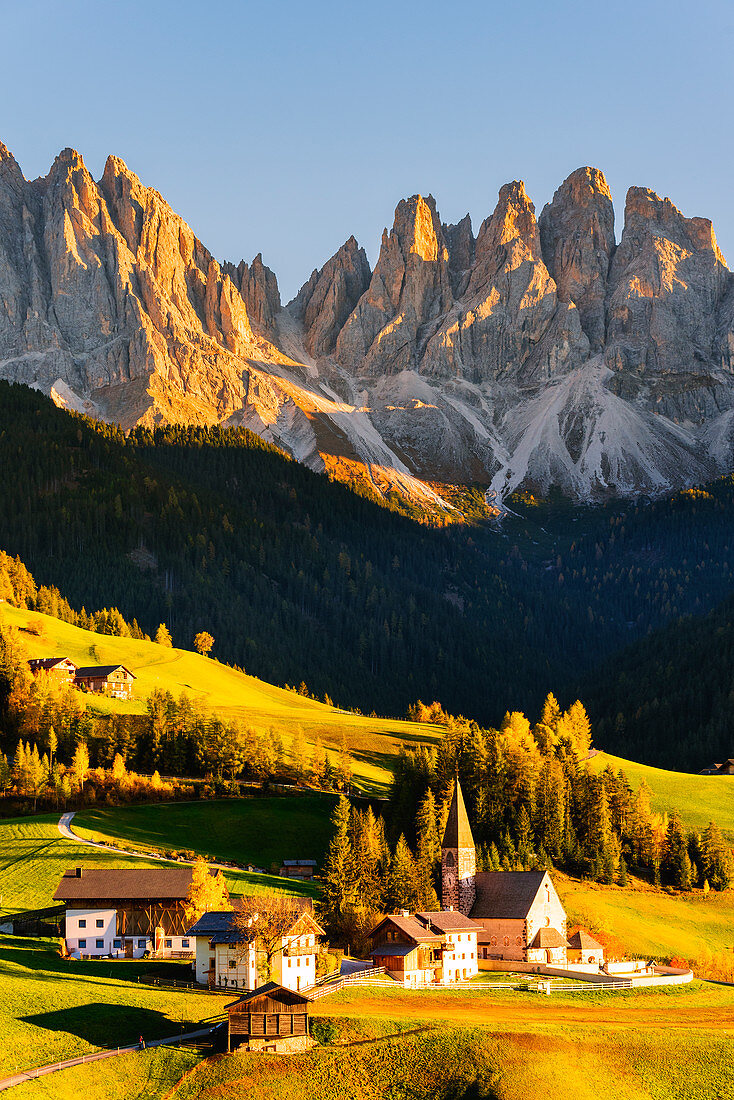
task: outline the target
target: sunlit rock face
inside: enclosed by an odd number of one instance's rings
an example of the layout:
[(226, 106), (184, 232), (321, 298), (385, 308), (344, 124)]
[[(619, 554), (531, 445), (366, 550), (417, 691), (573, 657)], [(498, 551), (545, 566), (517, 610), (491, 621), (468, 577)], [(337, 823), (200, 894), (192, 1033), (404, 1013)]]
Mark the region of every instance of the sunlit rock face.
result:
[(615, 250), (614, 213), (610, 191), (603, 173), (588, 167), (573, 172), (555, 193), (552, 202), (544, 207), (539, 220), (543, 258), (556, 284), (559, 301), (576, 304), (582, 327), (589, 341), (592, 353), (604, 346), (606, 325), (605, 304), (609, 267)]
[(580, 499), (600, 499), (613, 494), (658, 493), (734, 467), (734, 279), (720, 254), (710, 221), (684, 217), (670, 201), (642, 188), (629, 189), (621, 240), (616, 243), (612, 199), (603, 173), (580, 167), (563, 182), (536, 221), (534, 206), (519, 180), (501, 187), (496, 205), (475, 234), (468, 215), (455, 225), (442, 224), (433, 197), (415, 195), (398, 203), (391, 230), (385, 230), (374, 272), (354, 236), (311, 276), (291, 303), (282, 306), (276, 277), (258, 253), (251, 263), (218, 262), (156, 191), (144, 186), (119, 158), (109, 157), (100, 181), (93, 180), (78, 152), (64, 150), (44, 178), (28, 182), (8, 150), (0, 145), (0, 376), (38, 387), (63, 406), (131, 426), (164, 422), (244, 424), (315, 469), (352, 480), (360, 477), (379, 493), (398, 492), (429, 511), (450, 513), (441, 485), (480, 482), (501, 496), (521, 486), (545, 493), (553, 485)]

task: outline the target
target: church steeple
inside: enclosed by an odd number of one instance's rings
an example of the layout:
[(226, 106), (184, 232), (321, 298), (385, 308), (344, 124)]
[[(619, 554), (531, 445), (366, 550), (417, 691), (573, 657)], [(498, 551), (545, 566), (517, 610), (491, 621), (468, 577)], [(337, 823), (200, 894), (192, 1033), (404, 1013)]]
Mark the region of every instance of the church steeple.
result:
[(451, 907), (469, 916), (476, 898), (476, 855), (474, 842), (457, 773), (442, 844), (442, 904), (445, 909)]

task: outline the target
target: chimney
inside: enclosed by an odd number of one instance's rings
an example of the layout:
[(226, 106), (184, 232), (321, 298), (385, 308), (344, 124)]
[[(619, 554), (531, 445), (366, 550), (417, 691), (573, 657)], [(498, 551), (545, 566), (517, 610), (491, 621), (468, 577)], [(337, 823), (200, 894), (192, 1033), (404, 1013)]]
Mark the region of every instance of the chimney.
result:
[(83, 874), (83, 868), (81, 867), (76, 867), (75, 870), (75, 877), (78, 878), (82, 878)]
[(401, 917), (406, 918), (410, 917), (410, 911), (406, 909), (401, 910)]

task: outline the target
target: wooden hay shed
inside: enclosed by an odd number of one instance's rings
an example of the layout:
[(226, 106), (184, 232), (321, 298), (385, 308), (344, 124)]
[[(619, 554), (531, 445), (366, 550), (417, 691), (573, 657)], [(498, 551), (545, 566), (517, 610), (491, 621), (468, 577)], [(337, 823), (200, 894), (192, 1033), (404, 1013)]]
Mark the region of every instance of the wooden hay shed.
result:
[(248, 1049), (278, 1052), (305, 1050), (309, 1044), (308, 1011), (310, 1000), (306, 995), (270, 982), (247, 994), (228, 1007), (228, 1051), (232, 1052), (233, 1046), (244, 1046)]

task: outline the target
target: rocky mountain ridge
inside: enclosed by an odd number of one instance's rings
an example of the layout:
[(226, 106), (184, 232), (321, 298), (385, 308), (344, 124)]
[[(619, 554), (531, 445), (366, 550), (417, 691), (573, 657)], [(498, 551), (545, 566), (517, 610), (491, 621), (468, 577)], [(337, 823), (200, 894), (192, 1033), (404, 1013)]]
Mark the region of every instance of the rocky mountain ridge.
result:
[(385, 230), (374, 271), (353, 236), (310, 278), (290, 304), (282, 306), (276, 278), (258, 255), (251, 263), (219, 263), (155, 190), (145, 187), (119, 158), (109, 156), (102, 178), (95, 183), (77, 152), (64, 150), (44, 178), (27, 182), (7, 148), (0, 146), (0, 377), (37, 386), (61, 404), (123, 424), (170, 422), (243, 424), (288, 450), (296, 459), (340, 477), (366, 479), (379, 492), (397, 491), (430, 511), (450, 510), (444, 487), (479, 482), (498, 498), (519, 487), (545, 493), (553, 484), (578, 499), (661, 491), (726, 472), (734, 466), (734, 277), (722, 259), (710, 221), (684, 217), (669, 200), (636, 186), (628, 191), (623, 232), (617, 245), (611, 194), (601, 171), (581, 167), (561, 185), (538, 219), (522, 182), (507, 183), (475, 238), (468, 215), (456, 225), (442, 224), (433, 197), (413, 196), (397, 204), (392, 230)]

